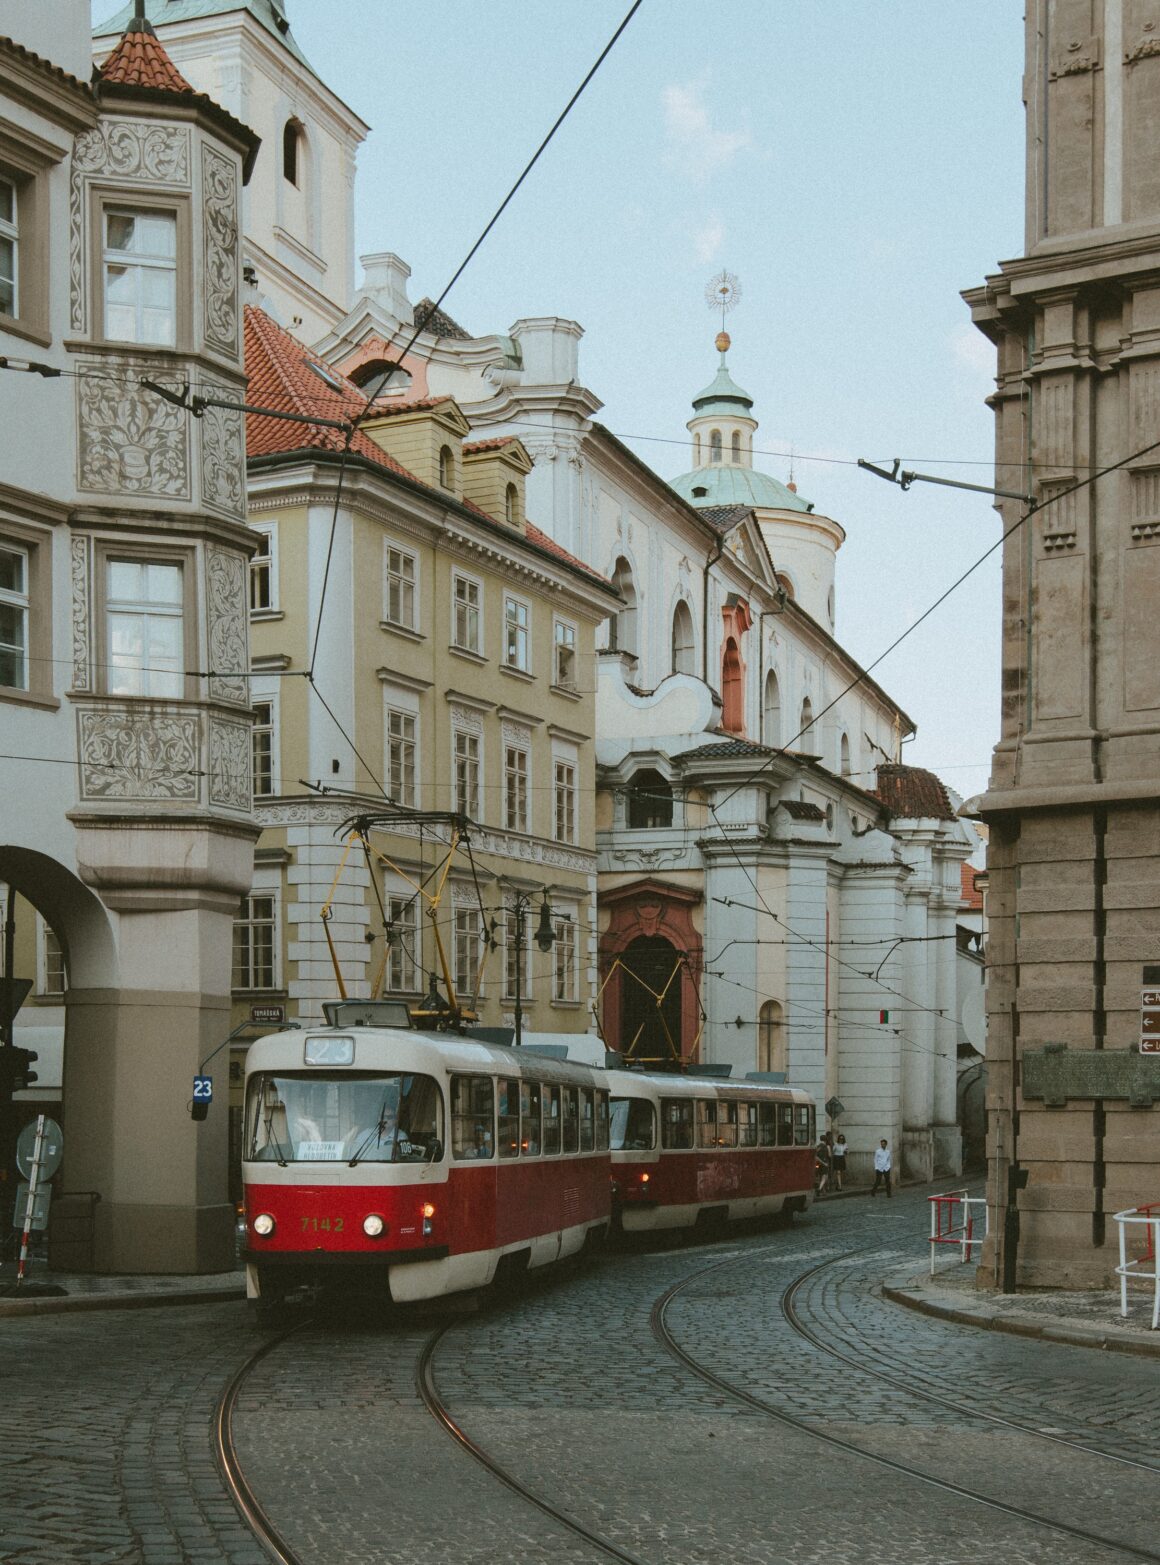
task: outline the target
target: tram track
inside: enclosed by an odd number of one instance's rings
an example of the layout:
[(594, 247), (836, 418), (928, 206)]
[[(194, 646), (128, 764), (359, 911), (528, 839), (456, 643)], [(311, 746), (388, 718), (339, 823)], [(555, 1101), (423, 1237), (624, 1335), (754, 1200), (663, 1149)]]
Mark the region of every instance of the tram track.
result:
[[(944, 1478), (818, 1427), (815, 1423), (792, 1414), (710, 1369), (682, 1346), (670, 1328), (666, 1316), (671, 1302), (692, 1285), (739, 1263), (742, 1258), (730, 1257), (681, 1278), (655, 1300), (650, 1313), (650, 1327), (655, 1340), (683, 1367), (715, 1391), (782, 1425), (834, 1450), (840, 1450), (883, 1469), (1039, 1528), (1046, 1529), (1077, 1541), (1145, 1561), (1160, 1562), (1160, 1552), (1094, 1532), (1058, 1518), (1054, 1518)], [(835, 1261), (829, 1260), (809, 1269), (786, 1287), (780, 1298), (781, 1313), (793, 1330), (798, 1330), (791, 1315), (793, 1291), (810, 1277)], [(932, 1401), (940, 1400), (935, 1393), (919, 1393), (902, 1382), (901, 1390)], [(974, 1411), (945, 1400), (946, 1406), (975, 1417)], [(1015, 1426), (1022, 1433), (1051, 1438), (1034, 1429)], [(1153, 1468), (1128, 1461), (1127, 1465)]]

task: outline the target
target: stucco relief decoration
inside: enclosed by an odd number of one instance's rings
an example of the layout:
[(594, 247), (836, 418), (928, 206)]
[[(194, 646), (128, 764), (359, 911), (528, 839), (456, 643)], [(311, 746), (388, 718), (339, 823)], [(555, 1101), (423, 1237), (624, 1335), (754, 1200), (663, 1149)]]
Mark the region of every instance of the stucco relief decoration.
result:
[(502, 723), (502, 740), (505, 745), (530, 750), (532, 741), (531, 727), (505, 719)]
[(1086, 38), (1066, 40), (1053, 53), (1050, 69), (1051, 79), (1093, 71), (1099, 67), (1099, 38), (1095, 35)]
[(482, 715), (477, 709), (464, 706), (453, 702), (450, 709), (451, 720), (453, 727), (468, 730), (474, 733), (483, 734), (483, 722)]
[(71, 581), (71, 621), (73, 676), (73, 689), (88, 690), (91, 686), (90, 651), (90, 588), (89, 539), (84, 536), (74, 536), (71, 541), (70, 575)]
[(241, 555), (212, 548), (207, 556), (207, 604), (210, 692), (212, 698), (243, 703), (247, 701), (248, 683), (245, 677), (248, 666), (246, 589), (246, 567)]
[(251, 766), (252, 762), (251, 728), (246, 723), (226, 721), (214, 718), (210, 724), (209, 767), (209, 800), (211, 805), (249, 812), (252, 798)]
[(109, 120), (79, 135), (74, 144), (70, 190), (70, 237), (69, 256), (71, 327), (78, 332), (85, 328), (84, 266), (85, 188), (90, 176), (102, 176), (190, 188), (190, 133), (187, 127), (158, 125), (142, 121)]
[[(188, 414), (140, 387), (129, 378), (137, 366), (112, 363), (91, 368), (77, 380), (78, 414), (78, 487), (89, 491), (188, 499), (189, 495)], [(181, 383), (172, 377), (157, 376), (159, 382), (180, 391)]]
[(84, 711), (79, 714), (79, 744), (82, 799), (197, 802), (199, 795), (199, 721), (196, 714), (165, 714), (152, 709), (139, 712)]
[[(225, 409), (205, 408), (200, 421), (202, 497), (205, 504), (240, 520), (244, 518), (244, 444), (242, 415)], [(234, 388), (210, 385), (206, 383), (205, 394), (229, 400), (237, 400)]]
[(206, 144), (202, 149), (205, 284), (204, 301), (204, 332), (207, 343), (233, 358), (238, 357), (238, 241), (236, 173), (234, 163)]
[(1160, 55), (1160, 36), (1156, 31), (1156, 23), (1152, 21), (1145, 21), (1142, 26), (1143, 37), (1133, 45), (1126, 47), (1124, 53), (1124, 62), (1130, 64), (1144, 58)]

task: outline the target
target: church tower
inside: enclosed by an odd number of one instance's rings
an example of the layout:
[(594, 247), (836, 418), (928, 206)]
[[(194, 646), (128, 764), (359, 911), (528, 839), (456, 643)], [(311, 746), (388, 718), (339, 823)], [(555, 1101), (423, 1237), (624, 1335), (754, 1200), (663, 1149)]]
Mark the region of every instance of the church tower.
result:
[[(262, 142), (243, 205), (243, 258), (247, 279), (256, 290), (249, 295), (302, 341), (315, 343), (346, 313), (354, 296), (354, 186), (357, 150), (370, 128), (316, 74), (294, 39), (284, 0), (146, 0), (146, 14), (172, 60), (188, 81), (254, 129)], [(131, 2), (96, 30), (93, 47), (98, 63), (109, 53), (135, 13)]]
[(754, 399), (733, 380), (726, 361), (732, 338), (723, 329), (714, 340), (720, 358), (715, 378), (693, 400), (693, 417), (686, 423), (692, 439), (693, 469), (669, 481), (672, 488), (693, 506), (704, 510), (743, 507), (754, 510), (781, 582), (803, 609), (832, 634), (835, 621), (834, 577), (836, 553), (846, 535), (838, 523), (815, 512), (814, 504), (800, 496), (792, 484), (787, 485), (753, 466), (753, 437), (759, 426), (752, 412)]
[(988, 1141), (990, 1225), (982, 1276), (1000, 1286), (1096, 1287), (1111, 1282), (1118, 1244), (1111, 1213), (1136, 1205), (1150, 1190), (1160, 1113), (1160, 1005), (1160, 853), (1160, 449), (1160, 169), (1154, 152), (1160, 121), (1160, 9), (1127, 0), (1029, 0), (1026, 10), (1026, 253), (965, 295), (975, 322), (997, 348), (996, 483), (1001, 490), (1027, 493), (1037, 508), (1006, 498), (997, 503), (1003, 525), (1003, 694), (1001, 732), (980, 814), (988, 823)]

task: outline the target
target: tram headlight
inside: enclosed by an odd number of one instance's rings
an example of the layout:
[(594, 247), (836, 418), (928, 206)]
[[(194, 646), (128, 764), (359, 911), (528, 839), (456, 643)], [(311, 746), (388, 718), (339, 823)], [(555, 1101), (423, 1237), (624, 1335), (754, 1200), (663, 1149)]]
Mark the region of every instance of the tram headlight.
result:
[(369, 1214), (364, 1219), (362, 1224), (364, 1233), (370, 1237), (377, 1237), (383, 1234), (386, 1226), (383, 1217), (378, 1214)]
[(647, 1172), (642, 1172), (639, 1176), (640, 1183), (643, 1185), (647, 1185), (650, 1180), (650, 1174)]
[(255, 1233), (262, 1237), (267, 1237), (272, 1234), (275, 1228), (275, 1221), (272, 1215), (265, 1213), (260, 1213), (253, 1219), (253, 1228)]
[(422, 1216), (426, 1219), (430, 1219), (434, 1217), (436, 1209), (434, 1205), (430, 1203), (425, 1203), (422, 1208)]

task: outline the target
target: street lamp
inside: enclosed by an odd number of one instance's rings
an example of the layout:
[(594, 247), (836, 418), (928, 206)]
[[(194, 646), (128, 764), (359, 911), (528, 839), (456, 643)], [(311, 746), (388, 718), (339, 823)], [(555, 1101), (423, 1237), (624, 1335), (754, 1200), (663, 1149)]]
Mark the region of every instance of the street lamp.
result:
[[(522, 985), (525, 944), (526, 916), (533, 899), (534, 893), (514, 892), (510, 911), (514, 919), (515, 948), (514, 1001), (514, 1045), (518, 1048), (522, 1043), (523, 1018), (522, 999)], [(546, 953), (552, 949), (555, 941), (555, 932), (546, 888), (544, 887), (535, 939), (540, 950)]]

